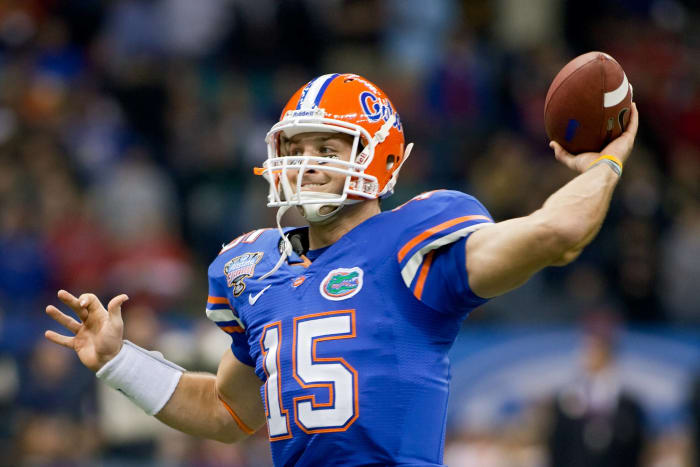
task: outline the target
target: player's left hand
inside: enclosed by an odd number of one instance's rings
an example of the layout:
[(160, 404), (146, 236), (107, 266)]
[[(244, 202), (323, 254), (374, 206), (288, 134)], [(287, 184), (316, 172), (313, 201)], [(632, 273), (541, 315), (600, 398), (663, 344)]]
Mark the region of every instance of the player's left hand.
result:
[(122, 346), (123, 322), (121, 315), (121, 306), (129, 297), (123, 293), (111, 299), (106, 310), (94, 293), (86, 293), (77, 298), (65, 290), (60, 290), (57, 297), (75, 312), (80, 321), (74, 319), (52, 305), (47, 306), (46, 313), (64, 327), (75, 335), (65, 336), (50, 330), (45, 332), (45, 337), (52, 342), (74, 350), (83, 364), (92, 371), (96, 371), (118, 354)]
[(611, 155), (616, 157), (624, 164), (629, 157), (633, 147), (638, 127), (638, 114), (636, 105), (633, 101), (631, 111), (630, 120), (626, 129), (621, 135), (607, 145), (600, 153), (594, 152), (583, 153), (576, 155), (571, 154), (563, 148), (556, 141), (551, 141), (549, 145), (554, 151), (555, 158), (562, 163), (571, 169), (581, 173), (585, 171), (590, 165), (594, 161), (602, 155)]

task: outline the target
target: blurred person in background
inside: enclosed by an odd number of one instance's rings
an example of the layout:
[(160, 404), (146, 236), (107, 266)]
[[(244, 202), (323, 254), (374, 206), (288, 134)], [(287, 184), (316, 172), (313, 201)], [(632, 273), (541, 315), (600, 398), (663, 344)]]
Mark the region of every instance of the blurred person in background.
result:
[(0, 452), (5, 453), (0, 458), (0, 467), (16, 465), (18, 457), (17, 446), (15, 442), (17, 431), (16, 418), (19, 412), (14, 402), (19, 391), (19, 377), (17, 364), (13, 358), (3, 349), (0, 353)]
[(690, 391), (690, 409), (692, 429), (691, 436), (691, 446), (695, 447), (691, 455), (694, 456), (695, 465), (700, 467), (700, 374), (695, 376), (695, 378)]
[(589, 312), (584, 325), (583, 346), (581, 352), (581, 365), (580, 378), (573, 382), (558, 395), (554, 405), (553, 422), (549, 438), (550, 466), (583, 467), (594, 466), (609, 467), (633, 467), (642, 465), (642, 455), (645, 448), (645, 423), (641, 404), (622, 385), (620, 374), (615, 365), (616, 343), (619, 330), (617, 319), (610, 311)]
[(70, 355), (53, 347), (39, 343), (19, 370), (21, 391), (18, 392), (14, 403), (17, 423), (16, 430), (18, 457), (28, 462), (43, 464), (54, 462), (80, 462), (92, 457), (99, 443), (99, 438), (93, 436), (95, 425), (95, 400), (91, 397), (94, 381), (89, 373), (82, 366), (76, 366)]
[[(335, 73), (313, 79), (294, 94), (266, 138), (269, 159), (255, 171), (269, 182), (268, 206), (278, 208), (276, 229), (253, 230), (225, 245), (210, 267), (207, 316), (232, 338), (231, 348), (222, 358), (216, 375), (189, 372), (123, 338), (122, 304), (129, 298), (123, 294), (113, 298), (105, 309), (94, 294), (73, 295), (61, 289), (57, 296), (78, 315), (79, 322), (50, 305), (46, 313), (76, 335), (71, 337), (47, 330), (48, 340), (74, 350), (82, 362), (110, 386), (120, 390), (147, 413), (186, 433), (227, 442), (242, 440), (266, 424), (275, 465), (442, 464), (449, 379), (448, 352), (466, 315), (485, 301), (520, 286), (543, 267), (571, 263), (599, 231), (623, 165), (631, 153), (639, 120), (634, 104), (628, 129), (599, 153), (570, 154), (554, 142), (550, 144), (557, 160), (580, 174), (549, 197), (543, 206), (530, 215), (496, 223), (476, 199), (458, 191), (440, 190), (424, 193), (392, 211), (381, 212), (380, 200), (392, 194), (400, 171), (414, 145), (405, 145), (403, 125), (393, 104), (377, 86), (358, 75)], [(281, 229), (281, 215), (294, 206), (307, 219), (309, 226)]]

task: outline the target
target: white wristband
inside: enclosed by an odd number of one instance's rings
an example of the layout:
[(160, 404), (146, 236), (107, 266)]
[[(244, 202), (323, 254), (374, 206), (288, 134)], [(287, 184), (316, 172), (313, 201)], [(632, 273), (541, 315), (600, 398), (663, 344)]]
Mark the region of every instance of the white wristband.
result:
[(165, 359), (160, 352), (146, 350), (124, 339), (123, 345), (119, 353), (96, 373), (97, 378), (103, 381), (109, 386), (119, 391), (150, 415), (158, 413), (171, 397), (185, 369)]

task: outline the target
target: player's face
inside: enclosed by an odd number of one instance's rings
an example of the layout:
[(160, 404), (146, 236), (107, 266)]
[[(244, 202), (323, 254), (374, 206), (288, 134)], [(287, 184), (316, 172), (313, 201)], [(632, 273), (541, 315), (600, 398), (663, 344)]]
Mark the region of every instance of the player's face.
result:
[[(296, 135), (289, 139), (283, 139), (281, 151), (284, 156), (309, 156), (320, 157), (328, 159), (328, 166), (333, 167), (333, 160), (349, 161), (352, 149), (353, 137), (342, 133), (311, 132)], [(312, 169), (306, 169), (302, 175), (301, 190), (338, 194), (342, 193), (346, 176), (335, 172)], [(291, 186), (296, 189), (298, 171), (290, 170), (287, 173)]]

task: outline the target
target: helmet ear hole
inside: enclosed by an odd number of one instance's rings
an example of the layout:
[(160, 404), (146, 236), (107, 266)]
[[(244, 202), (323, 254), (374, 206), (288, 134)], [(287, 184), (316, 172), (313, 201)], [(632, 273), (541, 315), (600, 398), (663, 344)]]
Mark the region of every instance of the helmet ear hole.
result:
[(394, 167), (396, 160), (396, 156), (392, 154), (391, 154), (387, 156), (386, 164), (386, 168), (388, 172), (389, 171)]

